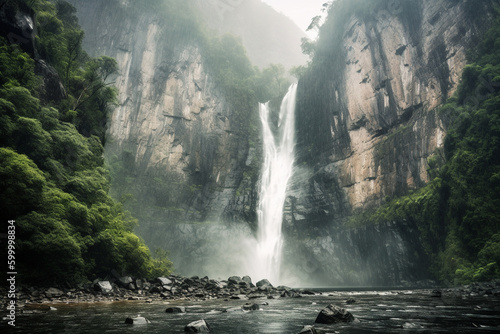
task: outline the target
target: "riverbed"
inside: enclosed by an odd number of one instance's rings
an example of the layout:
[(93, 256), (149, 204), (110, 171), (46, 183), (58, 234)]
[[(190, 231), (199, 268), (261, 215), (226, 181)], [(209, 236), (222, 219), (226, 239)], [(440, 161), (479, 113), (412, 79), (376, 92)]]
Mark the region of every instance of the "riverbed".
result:
[[(241, 308), (248, 300), (230, 300), (214, 299), (202, 301), (179, 300), (166, 302), (158, 301), (147, 303), (143, 301), (126, 301), (109, 303), (59, 304), (52, 305), (53, 309), (49, 310), (50, 304), (29, 306), (21, 313), (17, 315), (15, 333), (160, 333), (164, 334), (184, 332), (184, 326), (195, 320), (204, 319), (210, 324), (213, 333), (236, 334), (268, 333), (287, 334), (299, 333), (304, 325), (313, 325), (320, 310), (330, 304), (338, 305), (344, 307), (354, 315), (356, 322), (333, 325), (315, 325), (329, 333), (399, 333), (403, 332), (424, 333), (500, 333), (500, 298), (492, 296), (443, 292), (442, 297), (432, 297), (429, 290), (359, 291), (334, 291), (330, 289), (323, 289), (315, 295), (304, 296), (300, 298), (253, 299), (249, 302), (260, 304), (260, 310), (244, 312)], [(145, 325), (126, 325), (125, 318), (139, 315), (146, 318), (151, 322)], [(180, 314), (166, 314), (165, 309), (171, 306), (185, 306), (187, 312)], [(349, 305), (345, 302), (352, 298), (355, 302)], [(8, 327), (4, 318), (1, 328)]]

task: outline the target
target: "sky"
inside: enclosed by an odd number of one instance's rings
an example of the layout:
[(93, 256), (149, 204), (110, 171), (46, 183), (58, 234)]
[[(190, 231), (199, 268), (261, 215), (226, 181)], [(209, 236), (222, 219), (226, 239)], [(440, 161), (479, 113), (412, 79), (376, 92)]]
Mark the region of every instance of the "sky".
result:
[[(276, 10), (282, 13), (294, 21), (301, 29), (305, 31), (311, 22), (311, 19), (315, 16), (321, 14), (321, 10), (322, 6), (328, 0), (262, 0), (263, 2), (268, 4)], [(308, 32), (309, 38), (314, 38), (317, 34), (314, 32)]]

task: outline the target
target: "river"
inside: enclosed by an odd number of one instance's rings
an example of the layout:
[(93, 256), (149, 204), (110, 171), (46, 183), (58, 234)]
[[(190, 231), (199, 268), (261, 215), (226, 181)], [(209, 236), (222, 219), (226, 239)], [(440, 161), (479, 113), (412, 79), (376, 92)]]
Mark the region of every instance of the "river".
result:
[[(399, 333), (403, 332), (424, 333), (500, 333), (500, 297), (465, 296), (443, 292), (443, 296), (439, 298), (431, 297), (429, 290), (369, 291), (334, 291), (324, 288), (315, 295), (298, 298), (257, 299), (251, 301), (259, 304), (268, 303), (256, 311), (243, 312), (240, 307), (248, 301), (241, 300), (223, 300), (155, 302), (148, 304), (143, 301), (87, 304), (54, 304), (55, 310), (47, 311), (48, 305), (38, 306), (34, 308), (27, 308), (25, 312), (17, 315), (15, 333), (160, 333), (164, 334), (184, 332), (184, 326), (194, 320), (205, 319), (212, 328), (212, 333), (235, 334), (269, 333), (290, 334), (299, 333), (304, 325), (313, 325), (317, 314), (330, 303), (347, 308), (357, 320), (353, 323), (322, 326), (315, 326), (323, 329), (328, 333)], [(152, 322), (145, 325), (128, 325), (123, 322), (128, 317), (134, 317), (139, 314)], [(184, 314), (165, 314), (166, 307), (177, 305), (185, 306), (188, 311)], [(351, 298), (355, 300), (354, 304), (346, 305), (345, 301)], [(5, 319), (1, 327), (6, 328)]]

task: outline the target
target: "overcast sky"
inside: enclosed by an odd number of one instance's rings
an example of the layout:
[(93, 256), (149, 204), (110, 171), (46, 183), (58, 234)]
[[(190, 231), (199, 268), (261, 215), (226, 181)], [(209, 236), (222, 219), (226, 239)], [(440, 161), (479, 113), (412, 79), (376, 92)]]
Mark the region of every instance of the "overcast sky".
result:
[[(273, 7), (277, 11), (282, 13), (294, 21), (301, 29), (305, 31), (309, 25), (313, 17), (317, 15), (321, 14), (322, 4), (328, 0), (261, 0)], [(313, 34), (309, 33), (310, 37), (314, 37), (315, 33)]]

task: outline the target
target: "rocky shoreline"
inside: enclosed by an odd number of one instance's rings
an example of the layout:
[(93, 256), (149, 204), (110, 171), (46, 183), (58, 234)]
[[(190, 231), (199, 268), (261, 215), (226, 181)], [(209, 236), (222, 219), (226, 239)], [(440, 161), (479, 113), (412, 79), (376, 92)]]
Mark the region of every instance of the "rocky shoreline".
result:
[[(171, 275), (167, 277), (159, 277), (153, 280), (137, 279), (128, 276), (107, 280), (98, 280), (75, 288), (53, 287), (46, 288), (18, 287), (17, 292), (16, 307), (20, 314), (29, 314), (54, 311), (62, 304), (107, 303), (135, 301), (141, 303), (149, 303), (169, 301), (182, 301), (179, 303), (171, 304), (164, 312), (169, 313), (187, 313), (186, 307), (181, 305), (183, 300), (187, 302), (219, 299), (227, 301), (234, 300), (241, 300), (241, 311), (248, 312), (261, 309), (270, 303), (259, 299), (292, 298), (323, 294), (318, 291), (302, 289), (295, 289), (284, 286), (275, 287), (266, 279), (253, 283), (250, 277), (246, 276), (242, 277), (234, 276), (230, 277), (226, 280), (216, 280), (205, 277), (184, 277), (177, 275)], [(475, 283), (459, 287), (439, 289), (416, 289), (430, 298), (453, 297), (463, 298), (468, 297), (483, 297), (487, 299), (491, 297), (500, 297), (500, 280), (484, 283)], [(321, 310), (316, 319), (313, 326), (305, 326), (298, 334), (318, 334), (325, 333), (322, 326), (344, 322), (360, 322), (345, 307), (360, 301), (350, 298), (342, 302), (337, 300), (338, 305), (331, 304)], [(185, 332), (210, 332), (210, 324), (202, 319), (186, 324)], [(148, 324), (149, 320), (140, 316), (133, 318), (125, 318), (125, 324)], [(7, 294), (2, 292), (1, 302), (5, 309), (8, 305)], [(400, 291), (394, 289), (394, 293), (408, 294), (408, 288), (402, 287)]]
[[(26, 306), (61, 304), (110, 302), (127, 301), (142, 301), (149, 303), (156, 301), (184, 300), (189, 301), (201, 301), (211, 299), (221, 299), (228, 300), (233, 299), (248, 300), (260, 298), (299, 298), (305, 295), (313, 295), (317, 292), (304, 289), (295, 289), (284, 286), (275, 287), (267, 280), (262, 280), (254, 284), (249, 276), (240, 277), (236, 276), (230, 277), (226, 280), (216, 280), (205, 277), (201, 278), (197, 276), (189, 277), (184, 277), (177, 275), (171, 275), (167, 277), (159, 277), (153, 280), (137, 279), (127, 276), (109, 280), (96, 280), (90, 283), (71, 288), (67, 287), (55, 287), (41, 288), (21, 286), (17, 287), (16, 294), (17, 309), (22, 311)], [(466, 296), (500, 296), (500, 280), (484, 283), (474, 283), (459, 287), (440, 289), (428, 289), (429, 297), (439, 297), (443, 295)], [(9, 301), (6, 291), (2, 291), (0, 299), (2, 305), (6, 306)], [(402, 291), (408, 289), (402, 287)]]
[[(267, 280), (262, 280), (254, 284), (249, 276), (240, 277), (233, 276), (221, 281), (198, 276), (184, 277), (177, 275), (171, 275), (167, 277), (159, 277), (153, 280), (137, 279), (127, 276), (111, 280), (96, 280), (92, 283), (80, 285), (72, 288), (64, 287), (55, 287), (41, 288), (21, 286), (17, 287), (16, 292), (17, 308), (22, 309), (28, 305), (37, 305), (67, 303), (87, 303), (128, 301), (142, 301), (149, 302), (165, 300), (196, 300), (201, 301), (209, 299), (237, 299), (246, 300), (260, 298), (279, 298), (288, 297), (297, 298), (305, 294), (314, 294), (314, 292), (302, 289), (297, 290), (284, 286), (275, 287)], [(6, 291), (2, 291), (1, 298), (2, 305), (6, 305), (8, 301)]]

